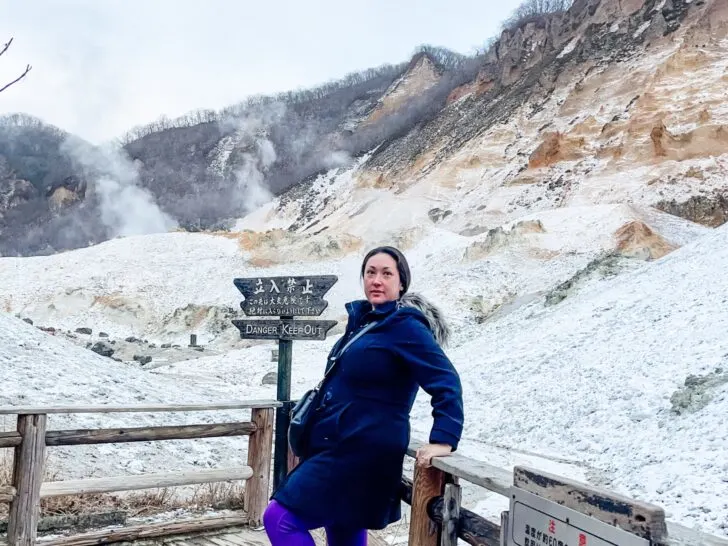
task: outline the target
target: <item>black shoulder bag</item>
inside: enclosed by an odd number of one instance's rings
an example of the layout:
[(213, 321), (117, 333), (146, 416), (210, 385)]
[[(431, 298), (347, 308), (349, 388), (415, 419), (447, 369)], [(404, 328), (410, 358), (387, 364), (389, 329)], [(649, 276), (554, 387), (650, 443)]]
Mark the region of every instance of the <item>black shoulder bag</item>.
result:
[(365, 326), (354, 335), (335, 356), (330, 358), (330, 362), (324, 376), (316, 387), (307, 391), (299, 400), (292, 409), (290, 423), (288, 431), (288, 439), (289, 445), (294, 454), (300, 457), (304, 453), (307, 434), (313, 412), (315, 411), (317, 399), (321, 388), (326, 378), (330, 375), (338, 360), (350, 345), (378, 323), (372, 322)]

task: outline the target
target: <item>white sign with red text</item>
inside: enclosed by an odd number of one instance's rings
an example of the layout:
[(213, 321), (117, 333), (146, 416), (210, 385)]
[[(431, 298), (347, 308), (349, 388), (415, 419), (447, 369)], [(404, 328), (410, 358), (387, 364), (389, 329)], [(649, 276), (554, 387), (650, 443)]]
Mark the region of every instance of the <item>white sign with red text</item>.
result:
[(556, 503), (514, 487), (511, 491), (511, 498), (508, 528), (507, 546), (650, 546), (650, 542), (638, 536)]

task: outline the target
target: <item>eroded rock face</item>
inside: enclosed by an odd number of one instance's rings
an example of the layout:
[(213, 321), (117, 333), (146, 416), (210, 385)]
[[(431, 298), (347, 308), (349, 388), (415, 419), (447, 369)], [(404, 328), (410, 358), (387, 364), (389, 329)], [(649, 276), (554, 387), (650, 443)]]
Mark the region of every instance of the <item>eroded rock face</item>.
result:
[(712, 400), (720, 387), (728, 382), (728, 374), (721, 368), (717, 368), (713, 373), (701, 376), (691, 375), (686, 378), (684, 384), (681, 388), (674, 392), (670, 399), (672, 412), (678, 415), (700, 411), (703, 408)]
[(544, 306), (551, 306), (556, 305), (565, 299), (581, 285), (588, 281), (592, 277), (599, 277), (604, 278), (613, 276), (618, 274), (622, 268), (625, 258), (616, 252), (609, 252), (593, 260), (584, 268), (580, 270), (574, 275), (548, 292), (545, 297)]
[[(693, 12), (697, 14), (702, 7), (684, 0), (668, 0), (661, 6), (659, 0), (577, 0), (569, 11), (564, 14), (540, 18), (504, 32), (485, 57), (485, 63), (474, 80), (458, 87), (448, 97), (448, 106), (436, 118), (406, 136), (379, 149), (367, 163), (367, 167), (396, 176), (407, 171), (421, 155), (431, 152), (432, 159), (424, 169), (417, 163), (417, 173), (425, 175), (469, 141), (511, 118), (515, 112), (526, 104), (531, 105), (531, 114), (537, 113), (561, 83), (580, 74), (589, 74), (593, 69), (632, 58), (654, 40), (662, 39), (679, 28)], [(549, 150), (553, 153), (552, 159), (558, 160), (559, 150), (564, 149), (571, 155), (576, 154), (584, 141), (554, 134), (545, 138), (543, 147), (534, 163), (549, 165)], [(692, 23), (697, 28), (721, 28), (728, 16), (718, 10), (712, 14), (701, 13), (701, 20)]]
[(529, 168), (536, 168), (549, 166), (558, 162), (567, 160), (574, 160), (583, 156), (583, 148), (585, 145), (585, 138), (580, 138), (568, 137), (558, 132), (552, 132), (546, 134), (542, 143), (531, 155), (529, 159)]
[(83, 201), (86, 195), (87, 187), (86, 181), (77, 176), (72, 175), (66, 177), (49, 187), (46, 195), (50, 203), (51, 209), (56, 211), (67, 207), (77, 202)]
[(408, 71), (399, 79), (393, 83), (381, 99), (372, 113), (364, 120), (363, 125), (374, 122), (395, 112), (405, 106), (407, 102), (413, 98), (421, 95), (436, 84), (440, 78), (440, 74), (436, 66), (427, 55), (421, 54), (414, 58)]
[(0, 216), (6, 211), (16, 206), (29, 201), (37, 196), (37, 190), (29, 181), (12, 177), (3, 179), (0, 176)]
[(54, 190), (49, 197), (50, 205), (51, 209), (56, 211), (67, 207), (78, 201), (82, 200), (82, 196), (74, 191), (62, 186)]
[(665, 201), (661, 201), (655, 205), (658, 209), (673, 215), (710, 227), (717, 227), (724, 224), (728, 221), (728, 195), (716, 192), (711, 195), (700, 195), (691, 197), (685, 201), (679, 202), (675, 200)]
[(484, 238), (471, 244), (465, 251), (465, 260), (479, 260), (497, 250), (518, 242), (527, 234), (536, 233), (544, 233), (545, 229), (539, 220), (528, 220), (516, 223), (511, 229), (506, 231), (501, 226), (489, 230)]
[(660, 123), (653, 128), (650, 135), (652, 140), (654, 153), (656, 157), (679, 161), (690, 159), (713, 157), (728, 153), (728, 127), (723, 125), (705, 125), (681, 134), (674, 134), (668, 130), (664, 124)]

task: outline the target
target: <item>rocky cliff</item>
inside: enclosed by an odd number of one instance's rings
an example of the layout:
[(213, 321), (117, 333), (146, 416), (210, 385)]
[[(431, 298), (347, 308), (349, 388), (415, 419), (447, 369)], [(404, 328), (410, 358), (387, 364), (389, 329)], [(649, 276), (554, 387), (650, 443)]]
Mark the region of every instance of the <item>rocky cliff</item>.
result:
[(367, 234), (372, 242), (399, 236), (403, 230), (433, 226), (471, 237), (531, 214), (547, 215), (586, 206), (622, 204), (647, 217), (659, 210), (713, 227), (725, 221), (728, 190), (728, 110), (725, 106), (725, 88), (728, 77), (728, 8), (725, 2), (637, 1), (579, 1), (563, 16), (535, 21), (503, 34), (474, 79), (452, 91), (447, 105), (432, 119), (417, 126), (404, 137), (383, 144), (347, 175), (349, 183), (330, 174), (333, 185), (340, 184), (336, 199), (324, 197), (327, 185), (315, 180), (278, 200), (262, 213), (250, 217), (239, 226), (259, 230), (268, 225), (292, 229), (302, 234), (333, 233)]

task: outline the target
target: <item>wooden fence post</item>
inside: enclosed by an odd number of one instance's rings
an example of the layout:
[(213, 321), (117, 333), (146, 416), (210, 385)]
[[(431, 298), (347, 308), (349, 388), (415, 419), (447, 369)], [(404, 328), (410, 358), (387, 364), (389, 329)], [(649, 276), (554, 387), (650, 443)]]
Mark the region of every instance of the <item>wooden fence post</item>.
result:
[(262, 518), (268, 503), (272, 455), (274, 411), (272, 408), (252, 409), (252, 420), (257, 426), (257, 430), (250, 436), (248, 448), (248, 465), (253, 469), (253, 477), (246, 481), (244, 502), (251, 527), (260, 527), (262, 523)]
[(500, 542), (500, 546), (507, 546), (508, 540), (508, 536), (510, 532), (509, 525), (509, 511), (502, 511), (501, 514), (501, 521)]
[(446, 483), (443, 498), (442, 529), (441, 546), (457, 546), (458, 542), (458, 534), (460, 521), (461, 489), (459, 485), (452, 483)]
[(424, 468), (416, 464), (414, 472), (409, 538), (408, 545), (413, 546), (439, 546), (439, 538), (438, 525), (430, 519), (427, 509), (432, 498), (442, 495), (447, 479), (447, 474), (433, 467)]
[(13, 478), (13, 485), (16, 490), (16, 494), (10, 506), (8, 530), (8, 542), (10, 546), (34, 546), (37, 536), (37, 526), (40, 515), (40, 491), (44, 473), (45, 441), (47, 417), (44, 413), (35, 415), (18, 415), (17, 430), (22, 437), (21, 444), (15, 448), (14, 455)]

